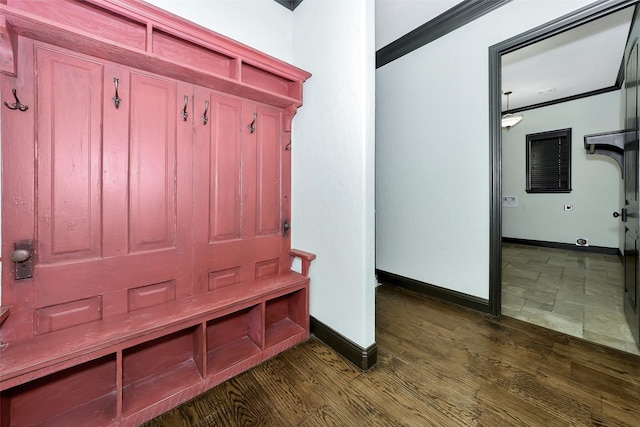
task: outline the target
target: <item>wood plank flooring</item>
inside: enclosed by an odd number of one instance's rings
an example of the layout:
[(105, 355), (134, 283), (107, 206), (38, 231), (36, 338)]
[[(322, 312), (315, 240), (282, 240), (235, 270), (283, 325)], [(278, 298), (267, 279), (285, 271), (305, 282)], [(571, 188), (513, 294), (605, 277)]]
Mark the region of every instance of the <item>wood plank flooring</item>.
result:
[(403, 289), (382, 285), (376, 291), (376, 340), (378, 347), (378, 364), (368, 372), (362, 372), (314, 337), (274, 358), (145, 424), (145, 426), (485, 426), (636, 426), (640, 425), (640, 357), (507, 317), (498, 319), (426, 298)]

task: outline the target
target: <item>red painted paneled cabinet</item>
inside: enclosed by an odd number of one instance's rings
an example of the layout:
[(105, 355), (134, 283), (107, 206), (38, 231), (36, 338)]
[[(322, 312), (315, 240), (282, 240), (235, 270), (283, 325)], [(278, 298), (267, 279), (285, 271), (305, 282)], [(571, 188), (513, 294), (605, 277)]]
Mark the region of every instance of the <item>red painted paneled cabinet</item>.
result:
[[(302, 101), (302, 84), (310, 74), (141, 2), (130, 0), (6, 0), (0, 4), (0, 58), (2, 109), (2, 311), (0, 329), (0, 425), (138, 425), (309, 337), (308, 270), (314, 255), (289, 248), (291, 118)], [(302, 274), (291, 271), (292, 257), (302, 258)]]

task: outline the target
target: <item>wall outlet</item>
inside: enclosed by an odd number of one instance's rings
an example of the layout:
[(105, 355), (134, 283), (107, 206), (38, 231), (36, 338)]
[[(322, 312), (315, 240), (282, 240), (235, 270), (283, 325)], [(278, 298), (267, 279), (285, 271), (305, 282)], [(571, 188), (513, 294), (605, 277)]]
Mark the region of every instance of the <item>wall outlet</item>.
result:
[(573, 205), (567, 204), (565, 204), (564, 207), (564, 211), (572, 211), (573, 209)]
[(586, 238), (577, 238), (576, 240), (576, 244), (577, 246), (581, 246), (585, 247), (589, 246), (588, 239)]
[(505, 207), (509, 207), (514, 208), (518, 206), (518, 203), (517, 196), (503, 196), (502, 199), (502, 206)]

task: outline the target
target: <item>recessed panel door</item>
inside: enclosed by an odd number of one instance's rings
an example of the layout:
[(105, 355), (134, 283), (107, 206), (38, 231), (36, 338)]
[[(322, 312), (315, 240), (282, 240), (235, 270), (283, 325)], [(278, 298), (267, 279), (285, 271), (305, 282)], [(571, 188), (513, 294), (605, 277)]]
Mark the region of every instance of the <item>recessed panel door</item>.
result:
[(281, 203), (283, 199), (282, 178), (281, 111), (231, 97), (223, 96), (204, 88), (197, 88), (195, 96), (195, 112), (208, 110), (206, 124), (201, 117), (196, 124), (196, 149), (194, 175), (194, 269), (196, 287), (203, 292), (228, 286), (244, 281), (277, 273), (282, 267), (280, 255), (283, 240)]
[[(32, 241), (33, 277), (16, 281), (11, 261), (3, 263), (3, 303), (22, 308), (9, 316), (2, 330), (4, 341), (20, 340), (112, 316), (175, 298), (190, 292), (190, 259), (191, 163), (190, 140), (180, 145), (181, 138), (191, 137), (191, 123), (186, 131), (180, 128), (178, 90), (191, 90), (188, 85), (146, 74), (53, 47), (21, 39), (20, 51), (23, 58), (16, 81), (7, 83), (33, 89), (25, 93), (31, 104), (28, 116), (3, 116), (3, 122), (16, 118), (15, 124), (3, 126), (3, 167), (7, 178), (3, 183), (3, 258), (8, 260), (14, 242)], [(114, 78), (118, 83), (119, 107), (113, 103), (116, 88)], [(32, 141), (24, 141), (25, 128)], [(14, 138), (23, 140), (21, 144), (10, 143)]]

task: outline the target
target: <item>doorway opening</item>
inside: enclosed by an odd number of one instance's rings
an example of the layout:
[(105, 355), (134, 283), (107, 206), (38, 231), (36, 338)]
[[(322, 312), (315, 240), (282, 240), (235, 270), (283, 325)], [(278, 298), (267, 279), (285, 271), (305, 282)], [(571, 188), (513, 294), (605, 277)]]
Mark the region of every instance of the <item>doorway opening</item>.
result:
[[(502, 56), (549, 38), (626, 8), (635, 5), (638, 1), (617, 1), (606, 4), (596, 4), (585, 7), (568, 16), (563, 17), (491, 47), (489, 51), (490, 75), (489, 93), (490, 109), (491, 171), (490, 254), (490, 272), (489, 305), (492, 314), (497, 315), (501, 314), (512, 315), (503, 311), (503, 266), (513, 254), (513, 250), (526, 250), (526, 248), (503, 247), (503, 189), (502, 174), (503, 170), (502, 131), (500, 125), (503, 96), (501, 90), (511, 90), (511, 88), (505, 88), (502, 83)], [(623, 277), (623, 273), (614, 271), (616, 267), (614, 258), (612, 264), (612, 277)], [(620, 283), (620, 290), (624, 285)]]

